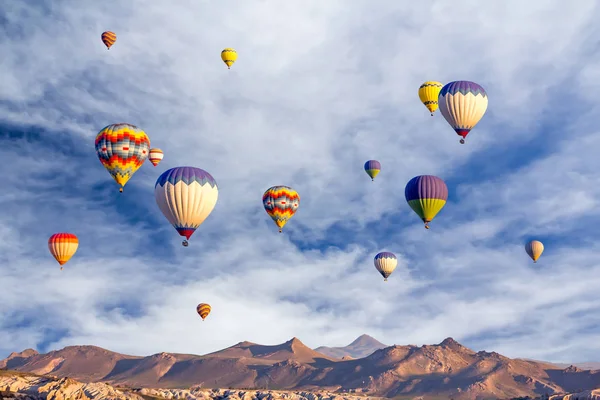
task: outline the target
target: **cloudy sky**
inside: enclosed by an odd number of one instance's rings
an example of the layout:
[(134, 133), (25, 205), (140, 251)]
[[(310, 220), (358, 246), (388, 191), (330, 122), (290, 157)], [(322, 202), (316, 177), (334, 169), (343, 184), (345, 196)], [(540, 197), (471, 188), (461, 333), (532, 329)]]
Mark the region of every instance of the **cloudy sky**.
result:
[[(245, 340), (274, 345), (295, 336), (311, 347), (345, 345), (365, 332), (387, 344), (433, 344), (449, 336), (474, 349), (552, 361), (600, 361), (600, 197), (599, 56), (597, 49), (599, 7), (594, 0), (520, 2), (356, 0), (252, 1), (46, 0), (10, 0), (0, 5), (0, 170), (3, 176), (0, 197), (0, 356), (29, 347), (46, 351), (76, 344), (91, 344), (130, 354), (147, 355), (162, 351), (204, 354)], [(188, 165), (208, 170), (220, 185), (217, 207), (185, 247), (154, 201), (155, 179), (168, 168)], [(166, 157), (157, 168), (146, 162), (126, 186), (123, 194), (96, 157), (93, 138), (105, 125), (124, 121), (142, 127)], [(432, 118), (417, 97), (418, 86), (426, 80), (472, 80), (483, 86), (489, 95), (489, 109), (464, 145), (439, 113)], [(450, 199), (428, 232), (404, 200), (404, 185), (420, 173), (438, 175), (448, 183)], [(290, 185), (302, 196), (299, 210), (281, 235), (262, 207), (261, 194), (272, 185)], [(80, 248), (62, 272), (47, 250), (47, 237), (62, 230), (79, 236)], [(373, 256), (381, 250), (397, 253), (400, 265), (385, 284), (373, 266)], [(533, 238), (543, 241), (547, 250), (535, 266), (524, 252), (524, 243)], [(380, 159), (383, 171), (373, 183), (362, 169), (366, 159)], [(220, 50), (233, 46), (240, 56), (230, 71), (220, 60)], [(214, 311), (203, 323), (194, 312), (198, 302), (210, 302)], [(104, 30), (116, 31), (118, 41), (108, 52), (99, 38)]]

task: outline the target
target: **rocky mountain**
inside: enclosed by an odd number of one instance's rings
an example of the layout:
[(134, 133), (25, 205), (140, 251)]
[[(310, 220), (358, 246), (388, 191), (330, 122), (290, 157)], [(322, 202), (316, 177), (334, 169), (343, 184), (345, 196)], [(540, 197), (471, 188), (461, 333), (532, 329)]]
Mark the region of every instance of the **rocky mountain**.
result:
[(378, 341), (369, 335), (363, 334), (347, 346), (343, 347), (330, 347), (322, 346), (315, 349), (316, 351), (331, 357), (340, 359), (357, 358), (362, 358), (367, 356), (378, 350), (389, 346)]
[(219, 388), (312, 391), (327, 391), (339, 393), (363, 393), (371, 395), (401, 398), (448, 398), (459, 399), (535, 397), (545, 394), (550, 395), (579, 392), (600, 388), (600, 371), (585, 371), (572, 366), (563, 370), (552, 364), (519, 359), (510, 359), (494, 352), (474, 351), (449, 338), (436, 345), (384, 347), (363, 358), (341, 360), (328, 356), (307, 347), (296, 337), (280, 345), (268, 346), (247, 342), (242, 342), (220, 351), (203, 355), (161, 353), (145, 357), (125, 355), (92, 346), (71, 346), (44, 354), (39, 354), (32, 350), (12, 354), (0, 363), (1, 367), (36, 374), (51, 374), (59, 378), (71, 378), (85, 383), (105, 382), (117, 388), (124, 387), (183, 390), (194, 386), (202, 389)]

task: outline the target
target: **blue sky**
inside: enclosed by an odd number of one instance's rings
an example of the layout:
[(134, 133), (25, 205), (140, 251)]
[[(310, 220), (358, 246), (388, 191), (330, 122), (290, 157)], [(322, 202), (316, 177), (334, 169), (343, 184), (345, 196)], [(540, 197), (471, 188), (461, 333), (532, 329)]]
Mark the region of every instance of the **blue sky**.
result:
[[(599, 58), (594, 40), (600, 11), (595, 1), (581, 0), (575, 6), (551, 0), (528, 4), (515, 0), (498, 3), (427, 1), (340, 1), (177, 1), (168, 5), (147, 0), (115, 1), (35, 0), (0, 5), (0, 130), (3, 189), (0, 195), (0, 305), (0, 356), (29, 347), (44, 351), (75, 344), (91, 344), (126, 353), (144, 355), (163, 351), (204, 354), (245, 340), (275, 345), (296, 336), (311, 347), (344, 345), (365, 332), (388, 344), (431, 344), (451, 336), (471, 348), (552, 361), (600, 360), (600, 239), (598, 106)], [(157, 177), (168, 167), (192, 165), (210, 171), (220, 186), (217, 206), (186, 247), (157, 208), (152, 191)], [(94, 137), (105, 125), (124, 121), (144, 128), (154, 146), (165, 150), (165, 160), (155, 169), (148, 161), (131, 179), (122, 195), (95, 155)], [(431, 117), (416, 95), (419, 85), (426, 80), (464, 80), (476, 81), (489, 92), (489, 109), (464, 146), (440, 114)], [(440, 176), (449, 184), (450, 200), (427, 232), (404, 200), (404, 184), (420, 173)], [(291, 185), (302, 196), (299, 210), (281, 235), (262, 208), (261, 195), (269, 186)], [(61, 272), (45, 246), (49, 235), (64, 230), (80, 238), (79, 251)], [(386, 284), (374, 269), (372, 259), (379, 250), (397, 253), (400, 265)], [(523, 250), (525, 241), (540, 238), (547, 248), (535, 267)], [(382, 173), (372, 183), (361, 167), (368, 158), (382, 161)], [(237, 49), (239, 60), (228, 71), (218, 55), (225, 46)], [(117, 32), (117, 44), (108, 52), (99, 39), (105, 29)], [(214, 312), (202, 323), (194, 312), (198, 302), (210, 302)]]

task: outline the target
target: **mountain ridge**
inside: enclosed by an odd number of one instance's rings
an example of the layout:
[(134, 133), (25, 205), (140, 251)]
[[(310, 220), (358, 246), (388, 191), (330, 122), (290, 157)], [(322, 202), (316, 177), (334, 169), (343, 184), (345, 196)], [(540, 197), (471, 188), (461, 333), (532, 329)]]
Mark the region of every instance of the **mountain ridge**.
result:
[[(167, 353), (163, 352), (147, 356), (125, 355), (94, 346), (70, 346), (43, 354), (31, 349), (12, 354), (0, 362), (0, 367), (13, 369), (21, 372), (75, 379), (84, 383), (103, 382), (116, 386), (175, 389), (183, 389), (195, 386), (206, 388), (245, 388), (277, 390), (316, 390), (342, 393), (353, 392), (366, 393), (372, 396), (445, 396), (457, 399), (469, 399), (483, 396), (487, 398), (505, 398), (564, 393), (600, 388), (600, 371), (584, 371), (573, 366), (563, 369), (550, 363), (508, 358), (496, 352), (475, 351), (464, 346), (450, 337), (435, 345), (394, 345), (378, 349), (365, 357), (344, 360), (328, 356), (309, 348), (296, 337), (277, 345), (263, 345), (250, 342), (241, 342), (221, 350), (203, 355)], [(373, 343), (373, 338), (364, 336), (355, 339), (354, 344)]]
[(367, 334), (362, 334), (347, 346), (341, 347), (333, 347), (321, 346), (314, 349), (316, 351), (334, 358), (343, 359), (344, 357), (361, 358), (365, 357), (371, 354), (375, 351), (389, 346), (380, 342)]

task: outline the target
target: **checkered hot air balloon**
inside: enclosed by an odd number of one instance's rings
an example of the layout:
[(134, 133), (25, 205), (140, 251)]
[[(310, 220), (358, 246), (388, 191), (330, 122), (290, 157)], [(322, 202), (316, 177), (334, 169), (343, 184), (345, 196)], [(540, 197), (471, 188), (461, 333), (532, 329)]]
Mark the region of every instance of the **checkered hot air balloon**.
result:
[(271, 217), (281, 233), (284, 226), (290, 218), (292, 218), (298, 209), (300, 201), (300, 196), (295, 190), (287, 186), (273, 186), (265, 191), (263, 195), (263, 205), (268, 215)]
[(107, 126), (100, 131), (96, 137), (95, 142), (95, 147), (97, 155), (101, 163), (114, 179), (120, 186), (120, 192), (123, 192), (123, 188), (133, 175), (141, 166), (148, 157), (150, 145), (150, 140), (144, 131), (133, 125), (125, 123), (120, 123)]

